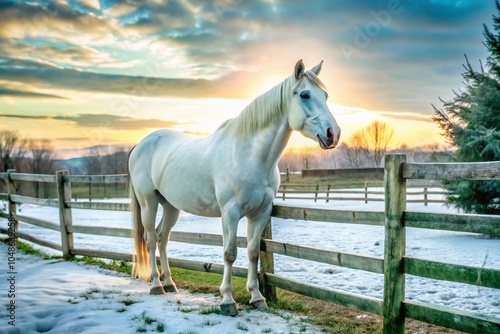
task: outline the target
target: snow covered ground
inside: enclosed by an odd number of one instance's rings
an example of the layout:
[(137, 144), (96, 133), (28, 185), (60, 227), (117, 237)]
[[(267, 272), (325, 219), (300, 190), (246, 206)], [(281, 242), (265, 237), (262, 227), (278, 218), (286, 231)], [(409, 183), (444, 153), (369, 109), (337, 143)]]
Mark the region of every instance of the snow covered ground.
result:
[[(380, 226), (324, 223), (273, 218), (273, 239), (294, 244), (382, 258), (384, 247), (384, 229)], [(407, 228), (406, 254), (413, 257), (471, 266), (500, 269), (500, 240), (477, 234)], [(301, 281), (382, 299), (383, 290), (383, 276), (356, 270), (275, 255), (275, 270), (277, 274)], [(406, 295), (407, 299), (442, 305), (500, 318), (500, 290), (492, 289), (428, 279), (407, 275)], [(113, 227), (130, 227), (130, 213), (125, 212), (73, 210), (73, 224), (78, 225), (89, 225)], [(222, 264), (222, 247), (203, 246), (171, 242), (169, 246), (169, 256)], [(92, 236), (75, 234), (75, 248), (95, 248), (112, 251), (132, 252), (131, 239)], [(216, 218), (208, 218), (182, 213), (174, 230), (222, 234), (220, 220)], [(282, 201), (278, 199), (274, 203), (279, 204), (363, 210), (383, 210), (384, 202), (337, 201), (328, 203), (303, 200), (290, 200)], [(22, 206), (22, 214), (58, 222), (58, 209), (33, 206)], [(20, 223), (20, 229), (43, 239), (59, 242), (60, 238), (59, 233)], [(456, 212), (440, 204), (431, 203), (427, 206), (416, 203), (408, 203), (407, 209), (414, 211), (437, 212)], [(246, 253), (244, 249), (240, 249), (236, 263), (239, 267), (247, 265)], [(246, 222), (244, 218), (239, 224), (238, 236), (246, 236)], [(0, 220), (0, 226), (6, 226), (5, 220)], [(430, 194), (429, 198), (440, 197)]]
[[(129, 276), (87, 265), (59, 260), (43, 261), (34, 256), (18, 253), (15, 264), (17, 271), (15, 278), (15, 297), (7, 299), (5, 294), (9, 288), (6, 283), (11, 276), (3, 266), (0, 272), (0, 286), (2, 293), (0, 317), (0, 334), (64, 333), (101, 334), (117, 333), (130, 334), (138, 332), (188, 334), (204, 333), (227, 334), (239, 332), (256, 333), (289, 333), (293, 332), (316, 333), (320, 331), (297, 316), (284, 312), (267, 313), (247, 308), (240, 309), (239, 316), (233, 318), (214, 314), (213, 310), (218, 308), (218, 298), (208, 294), (192, 294), (181, 289), (179, 293), (160, 296), (149, 296), (149, 284)], [(7, 244), (0, 243), (0, 260), (3, 265), (7, 263)], [(7, 312), (8, 301), (15, 301), (15, 320), (9, 320)]]

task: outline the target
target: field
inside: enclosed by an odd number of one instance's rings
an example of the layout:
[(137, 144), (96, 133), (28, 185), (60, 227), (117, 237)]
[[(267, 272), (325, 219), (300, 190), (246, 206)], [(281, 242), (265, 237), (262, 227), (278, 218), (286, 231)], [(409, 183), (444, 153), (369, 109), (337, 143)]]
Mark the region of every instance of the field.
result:
[[(240, 305), (241, 314), (236, 319), (218, 316), (217, 298), (221, 276), (217, 274), (196, 272), (173, 267), (172, 274), (180, 290), (180, 295), (147, 296), (148, 284), (129, 278), (130, 264), (120, 261), (104, 261), (91, 258), (75, 258), (73, 263), (64, 262), (58, 257), (48, 257), (25, 243), (19, 243), (17, 265), (21, 270), (18, 277), (19, 286), (24, 287), (18, 297), (17, 320), (16, 328), (22, 331), (39, 330), (59, 331), (69, 328), (83, 332), (100, 332), (119, 331), (123, 333), (150, 332), (165, 333), (231, 333), (235, 330), (252, 333), (282, 333), (284, 328), (286, 333), (319, 333), (366, 334), (381, 333), (381, 317), (367, 313), (291, 293), (278, 289), (279, 303), (270, 303), (270, 312), (266, 315), (243, 306), (248, 302), (244, 279), (235, 277), (233, 282), (235, 299)], [(412, 320), (407, 320), (407, 332), (417, 334), (460, 333), (455, 331)], [(27, 281), (34, 280), (36, 275), (37, 285), (26, 285)], [(43, 302), (44, 307), (27, 307), (27, 303), (32, 306)], [(52, 280), (58, 281), (56, 290)], [(5, 333), (14, 333), (8, 327)], [(0, 249), (6, 245), (0, 243)], [(44, 319), (38, 318), (43, 313)]]

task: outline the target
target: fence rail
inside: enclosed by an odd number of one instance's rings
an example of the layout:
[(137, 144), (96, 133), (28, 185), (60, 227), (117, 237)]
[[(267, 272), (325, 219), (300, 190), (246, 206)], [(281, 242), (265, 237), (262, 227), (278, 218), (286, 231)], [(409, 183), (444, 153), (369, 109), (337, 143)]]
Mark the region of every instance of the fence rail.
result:
[[(327, 203), (331, 201), (364, 201), (365, 203), (372, 202), (384, 202), (384, 190), (376, 190), (382, 187), (370, 186), (365, 181), (364, 189), (341, 189), (335, 188), (331, 185), (327, 184), (293, 184), (289, 183), (280, 185), (276, 199), (287, 200), (313, 200), (314, 202), (323, 201)], [(412, 191), (407, 191), (407, 203), (423, 203), (427, 206), (430, 203), (445, 203), (443, 196), (447, 194), (445, 190), (429, 190), (429, 188), (434, 188), (434, 186), (414, 186)], [(441, 199), (430, 199), (428, 195), (440, 195)], [(356, 195), (354, 196), (344, 196), (346, 195)], [(361, 196), (356, 197), (357, 194)]]
[[(500, 319), (425, 303), (405, 300), (405, 274), (500, 289), (500, 270), (444, 263), (405, 256), (405, 228), (410, 227), (500, 235), (500, 216), (461, 214), (441, 214), (407, 211), (407, 193), (406, 179), (412, 178), (425, 179), (483, 179), (500, 178), (500, 162), (459, 164), (422, 164), (406, 163), (404, 155), (387, 155), (386, 159), (384, 192), (372, 191), (354, 191), (363, 194), (363, 201), (369, 194), (384, 195), (385, 211), (362, 211), (297, 207), (277, 205), (273, 207), (272, 216), (281, 218), (336, 223), (362, 224), (384, 226), (386, 233), (384, 258), (379, 258), (302, 246), (273, 240), (270, 221), (261, 241), (261, 256), (260, 279), (262, 288), (268, 298), (276, 298), (275, 289), (279, 288), (327, 301), (382, 315), (384, 333), (404, 333), (405, 318), (411, 318), (472, 333), (500, 333)], [(73, 244), (73, 234), (84, 234), (130, 238), (131, 232), (129, 228), (92, 227), (73, 224), (71, 209), (128, 211), (130, 206), (125, 203), (73, 202), (71, 195), (71, 182), (110, 183), (123, 183), (127, 181), (125, 175), (74, 176), (59, 171), (55, 176), (22, 174), (11, 170), (0, 175), (7, 183), (7, 193), (0, 193), (0, 199), (8, 200), (8, 212), (0, 212), (1, 217), (60, 232), (61, 244), (41, 240), (20, 230), (16, 224), (15, 235), (20, 238), (61, 251), (64, 256), (80, 255), (128, 261), (132, 260), (132, 254), (91, 249), (75, 248)], [(282, 255), (376, 273), (384, 274), (384, 300), (292, 280), (274, 273), (274, 254)], [(15, 194), (15, 181), (51, 182), (56, 184), (58, 199), (41, 199)], [(59, 223), (18, 214), (16, 208), (19, 202), (60, 208)], [(171, 240), (185, 243), (218, 246), (222, 246), (222, 235), (182, 232), (171, 232)], [(222, 273), (224, 265), (184, 259), (168, 258), (172, 266), (193, 270)], [(319, 195), (325, 187), (329, 192), (330, 186), (315, 185), (313, 199), (334, 200), (333, 189), (324, 196)], [(302, 194), (299, 189), (285, 185), (283, 196), (290, 199), (291, 194)], [(247, 268), (233, 267), (233, 275), (246, 278)], [(237, 247), (246, 247), (246, 239), (238, 236)], [(8, 229), (0, 226), (0, 232), (9, 233)], [(423, 191), (419, 195), (438, 193)], [(336, 193), (349, 193), (343, 190)]]

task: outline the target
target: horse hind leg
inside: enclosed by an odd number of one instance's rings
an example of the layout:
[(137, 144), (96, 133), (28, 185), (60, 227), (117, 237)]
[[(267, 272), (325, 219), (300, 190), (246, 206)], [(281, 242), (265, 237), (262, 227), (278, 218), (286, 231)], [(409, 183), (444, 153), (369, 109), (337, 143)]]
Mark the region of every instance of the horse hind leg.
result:
[(157, 266), (156, 261), (157, 236), (155, 231), (156, 215), (158, 207), (158, 199), (152, 196), (147, 200), (147, 203), (140, 201), (141, 205), (141, 214), (145, 232), (146, 247), (147, 247), (151, 269), (151, 277), (153, 285), (150, 291), (152, 295), (164, 294), (165, 292), (160, 282), (159, 276), (160, 276)]
[(156, 230), (158, 239), (158, 245), (160, 256), (160, 261), (162, 270), (160, 277), (164, 279), (163, 288), (165, 292), (172, 292), (177, 293), (178, 291), (176, 286), (171, 277), (171, 273), (168, 261), (167, 252), (167, 245), (169, 240), (170, 232), (172, 228), (175, 224), (179, 216), (179, 210), (174, 207), (167, 201), (163, 197), (159, 200), (163, 208), (163, 213), (161, 221)]

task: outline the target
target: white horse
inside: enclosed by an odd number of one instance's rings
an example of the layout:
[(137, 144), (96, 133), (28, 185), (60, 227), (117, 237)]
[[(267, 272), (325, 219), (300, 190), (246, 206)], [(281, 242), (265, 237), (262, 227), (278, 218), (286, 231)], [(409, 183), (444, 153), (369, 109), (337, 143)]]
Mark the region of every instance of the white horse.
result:
[[(245, 215), (248, 220), (248, 269), (247, 288), (251, 296), (250, 302), (256, 309), (267, 310), (265, 299), (259, 291), (257, 267), (261, 234), (271, 214), (272, 206), (280, 181), (277, 164), (293, 130), (299, 131), (304, 135), (318, 142), (322, 149), (332, 149), (339, 143), (340, 129), (325, 103), (328, 95), (318, 76), (323, 62), (306, 72), (302, 60), (295, 65), (294, 74), (256, 99), (245, 108), (238, 117), (224, 122), (211, 136), (199, 138), (171, 130), (159, 130), (147, 136), (132, 150), (129, 157), (130, 191), (134, 219), (135, 261), (133, 274), (144, 279), (152, 278), (151, 295), (178, 291), (172, 280), (166, 250), (170, 232), (178, 218), (180, 210), (196, 215), (222, 218), (224, 271), (220, 291), (222, 298), (220, 305), (222, 314), (237, 316), (237, 308), (232, 295), (232, 267), (237, 255), (236, 237), (238, 221)], [(160, 277), (156, 264), (155, 252), (158, 245), (162, 272)], [(157, 228), (155, 220), (159, 203), (163, 208), (163, 215)], [(162, 276), (165, 283), (159, 282)]]

